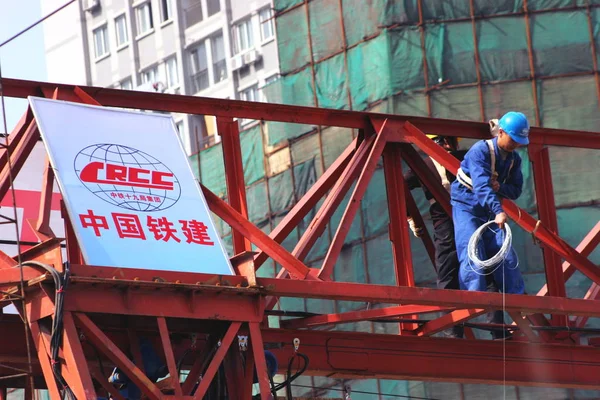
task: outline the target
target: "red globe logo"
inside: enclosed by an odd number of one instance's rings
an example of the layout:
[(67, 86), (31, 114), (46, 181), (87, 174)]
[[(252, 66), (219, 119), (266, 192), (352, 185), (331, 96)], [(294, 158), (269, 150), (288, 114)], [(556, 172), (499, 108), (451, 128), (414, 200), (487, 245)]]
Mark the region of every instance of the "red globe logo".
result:
[(174, 205), (179, 199), (181, 195), (181, 189), (180, 184), (173, 172), (164, 164), (153, 156), (131, 147), (115, 144), (95, 144), (85, 148), (78, 153), (74, 161), (74, 169), (82, 184), (92, 193), (99, 198), (118, 207), (139, 212), (151, 212), (164, 210)]

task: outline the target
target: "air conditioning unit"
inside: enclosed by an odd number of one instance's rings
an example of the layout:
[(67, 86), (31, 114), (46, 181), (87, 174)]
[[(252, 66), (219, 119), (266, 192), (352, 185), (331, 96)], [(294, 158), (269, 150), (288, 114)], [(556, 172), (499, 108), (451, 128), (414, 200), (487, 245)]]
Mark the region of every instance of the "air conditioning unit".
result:
[(231, 67), (234, 71), (239, 69), (243, 67), (244, 65), (243, 61), (242, 56), (241, 54), (238, 54), (231, 58)]
[(101, 0), (84, 0), (85, 8), (84, 10), (88, 12), (94, 12), (100, 9), (101, 6), (100, 1)]
[(261, 54), (256, 50), (254, 49), (247, 52), (242, 55), (243, 61), (245, 65), (251, 64), (256, 62), (260, 60), (261, 56)]
[(162, 93), (165, 89), (165, 85), (161, 82), (147, 82), (145, 83), (140, 85), (136, 87), (135, 91), (150, 92), (158, 92)]

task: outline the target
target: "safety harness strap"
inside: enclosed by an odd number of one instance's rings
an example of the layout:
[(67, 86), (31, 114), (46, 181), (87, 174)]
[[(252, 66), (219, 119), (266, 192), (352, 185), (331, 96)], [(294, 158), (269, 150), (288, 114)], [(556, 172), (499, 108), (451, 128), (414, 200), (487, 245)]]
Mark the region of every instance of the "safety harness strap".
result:
[[(491, 162), (491, 170), (493, 179), (497, 179), (497, 173), (495, 169), (495, 161), (496, 161), (494, 145), (492, 140), (486, 140), (490, 152)], [(464, 173), (460, 167), (457, 172), (457, 180), (462, 184), (468, 188), (468, 189), (473, 190), (471, 178)], [(514, 162), (514, 158), (512, 158), (506, 176), (503, 182), (504, 184), (510, 175)]]

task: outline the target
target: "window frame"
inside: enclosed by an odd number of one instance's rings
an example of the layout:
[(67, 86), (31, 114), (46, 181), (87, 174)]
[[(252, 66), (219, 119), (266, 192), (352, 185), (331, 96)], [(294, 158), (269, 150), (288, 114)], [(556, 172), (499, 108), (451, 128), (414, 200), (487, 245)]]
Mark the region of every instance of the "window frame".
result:
[[(193, 92), (196, 93), (203, 91), (209, 88), (211, 85), (210, 67), (206, 42), (207, 42), (207, 38), (206, 38), (199, 41), (189, 48), (188, 53), (188, 59), (190, 63), (190, 78)], [(196, 64), (200, 65), (200, 62), (195, 63), (194, 54), (198, 54), (201, 47), (203, 48), (203, 53), (206, 66), (205, 69), (200, 70), (196, 70), (194, 65)], [(200, 87), (196, 82), (197, 77), (206, 72), (207, 77), (206, 79), (207, 83), (206, 87)]]
[[(222, 11), (221, 2), (220, 0), (205, 0), (204, 4), (206, 5), (206, 10), (205, 8), (206, 14), (206, 18), (209, 18), (217, 14)], [(217, 6), (218, 4), (218, 9), (215, 11), (211, 13), (210, 2), (212, 1), (216, 1)]]
[[(261, 44), (266, 43), (275, 39), (275, 29), (272, 9), (268, 6), (263, 8), (258, 11), (258, 17), (260, 34), (261, 40)], [(270, 32), (270, 37), (264, 37), (265, 24), (268, 24)], [(268, 16), (264, 22), (263, 20), (263, 12), (268, 12)]]
[[(227, 54), (224, 35), (222, 30), (218, 30), (207, 38), (210, 44), (211, 57), (212, 67), (212, 71), (213, 85), (216, 85), (228, 80), (229, 78), (229, 73), (227, 69)], [(216, 50), (217, 52), (216, 42), (218, 37), (221, 37), (223, 58), (216, 61)], [(217, 80), (217, 70), (225, 72), (223, 79)]]
[[(94, 49), (94, 60), (97, 62), (106, 58), (110, 55), (110, 47), (108, 29), (108, 23), (104, 22), (96, 27), (92, 31), (92, 37)], [(98, 46), (97, 35), (98, 32), (103, 32), (102, 36), (102, 40), (103, 48), (104, 52), (102, 54), (98, 54), (98, 50), (99, 50)]]
[[(177, 55), (175, 54), (165, 59), (164, 63), (165, 75), (165, 85), (167, 89), (176, 89), (180, 87), (181, 83), (179, 75)], [(176, 83), (171, 82), (171, 77), (169, 63), (173, 62), (175, 77)]]
[[(161, 21), (161, 25), (165, 25), (173, 21), (173, 1), (171, 0), (159, 0), (160, 14)], [(169, 17), (165, 18), (165, 5), (167, 10), (168, 16)]]
[[(127, 16), (125, 12), (123, 12), (115, 17), (114, 19), (115, 37), (115, 41), (117, 46), (117, 50), (123, 49), (128, 46), (130, 42), (128, 28), (127, 20)], [(124, 29), (125, 40), (121, 43), (119, 41), (120, 37), (119, 32), (119, 21), (123, 21)]]
[[(252, 24), (253, 18), (247, 17), (235, 23), (234, 27), (235, 49), (236, 54), (242, 54), (253, 49), (255, 46), (254, 40), (253, 23)], [(247, 42), (247, 46), (243, 48), (242, 45), (242, 27), (245, 27), (245, 32)]]
[[(151, 1), (145, 1), (145, 2), (135, 5), (134, 10), (136, 26), (136, 39), (140, 39), (154, 32), (154, 23), (152, 5)], [(143, 9), (148, 9), (147, 13), (143, 13), (148, 16), (149, 28), (142, 32), (141, 28), (141, 24), (140, 15)]]

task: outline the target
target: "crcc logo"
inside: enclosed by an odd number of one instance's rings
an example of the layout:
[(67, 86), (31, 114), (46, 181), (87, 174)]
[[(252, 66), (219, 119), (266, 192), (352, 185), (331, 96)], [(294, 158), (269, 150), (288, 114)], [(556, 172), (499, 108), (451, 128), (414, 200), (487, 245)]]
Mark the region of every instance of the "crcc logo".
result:
[(102, 200), (119, 207), (133, 211), (150, 212), (167, 209), (172, 206), (179, 200), (181, 193), (180, 184), (173, 172), (164, 164), (152, 156), (139, 150), (126, 146), (114, 144), (95, 144), (85, 148), (78, 153), (74, 161), (74, 168), (77, 175), (85, 187)]

